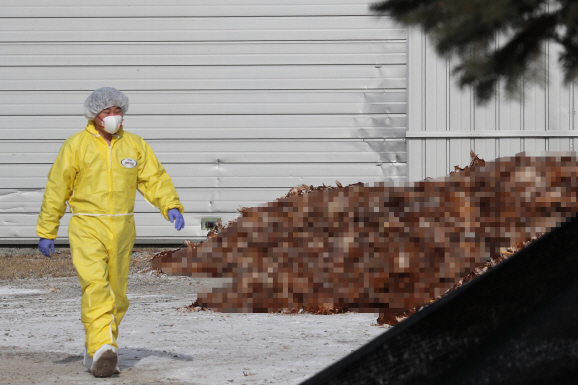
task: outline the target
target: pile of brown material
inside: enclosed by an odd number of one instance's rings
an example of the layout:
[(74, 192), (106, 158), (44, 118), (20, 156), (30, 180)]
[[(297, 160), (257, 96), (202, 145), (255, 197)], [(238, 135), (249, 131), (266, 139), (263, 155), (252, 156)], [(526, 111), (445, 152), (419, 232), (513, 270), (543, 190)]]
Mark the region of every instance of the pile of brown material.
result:
[(498, 254), (490, 257), (490, 259), (482, 265), (477, 267), (455, 284), (442, 295), (432, 300), (428, 303), (408, 310), (400, 314), (395, 317), (397, 322), (393, 322), (385, 317), (380, 317), (377, 321), (379, 325), (388, 324), (395, 324), (405, 319), (418, 311), (422, 308), (427, 306), (457, 289), (458, 288), (464, 285), (473, 279), (485, 273), (523, 248), (543, 235), (543, 233), (541, 233), (524, 242), (520, 242), (513, 246), (503, 250)]
[[(283, 197), (277, 198), (277, 201), (288, 198), (288, 197), (301, 196), (304, 194), (314, 191), (322, 191), (326, 190), (344, 188), (340, 182), (336, 181), (337, 187), (324, 185), (316, 187), (312, 186), (308, 186), (304, 184), (294, 187), (286, 194)], [(231, 220), (227, 225), (223, 226), (221, 221), (219, 219), (215, 228), (208, 232), (207, 239), (197, 243), (187, 240), (183, 242), (188, 248), (193, 249), (197, 248), (207, 240), (219, 234), (223, 230), (229, 226), (236, 222), (236, 220)], [(250, 208), (244, 207), (236, 210), (242, 214)], [(353, 186), (363, 186), (363, 183), (359, 182), (358, 183), (349, 185), (346, 187)], [(457, 165), (455, 169), (459, 169)]]
[(380, 322), (394, 324), (409, 312), (439, 297), (461, 279), (499, 253), (500, 248), (510, 246), (557, 226), (577, 209), (578, 175), (578, 158), (567, 156), (529, 157), (521, 155), (485, 163), (443, 178), (407, 184), (400, 187), (385, 185), (356, 185), (298, 194), (258, 207), (244, 209), (240, 218), (200, 245), (170, 253), (160, 253), (152, 265), (168, 274), (202, 277), (232, 277), (232, 284), (198, 296), (198, 304), (218, 311), (231, 312), (275, 312), (285, 309), (318, 308), (348, 308), (359, 312), (380, 313)]

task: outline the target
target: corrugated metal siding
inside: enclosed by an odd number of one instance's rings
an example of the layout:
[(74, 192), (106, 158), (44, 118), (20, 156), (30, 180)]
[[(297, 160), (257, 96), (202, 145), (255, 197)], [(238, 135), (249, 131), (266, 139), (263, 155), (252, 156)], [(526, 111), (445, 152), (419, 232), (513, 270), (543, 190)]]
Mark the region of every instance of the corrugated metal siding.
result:
[[(171, 0), (159, 4), (150, 0), (108, 1), (78, 1), (0, 0), (0, 216), (0, 243), (36, 240), (35, 226), (47, 174), (64, 139), (86, 126), (81, 104), (93, 89), (104, 86), (118, 87), (130, 97), (131, 105), (125, 120), (125, 129), (146, 139), (172, 177), (186, 210), (186, 229), (178, 233), (138, 194), (135, 209), (139, 242), (178, 241), (205, 236), (199, 224), (202, 217), (236, 218), (236, 208), (257, 205), (284, 195), (293, 186), (304, 183), (312, 185), (382, 181), (402, 181), (407, 179), (406, 122), (406, 30), (395, 25), (389, 18), (376, 18), (368, 13), (369, 0), (228, 0), (217, 3), (206, 0)], [(58, 239), (66, 239), (69, 215), (64, 215)]]
[(256, 17), (263, 16), (321, 16), (366, 15), (368, 2), (361, 0), (255, 0), (251, 1), (243, 0), (219, 0), (217, 4), (214, 0), (166, 0), (161, 3), (156, 0), (124, 0), (120, 2), (116, 0), (99, 0), (98, 2), (61, 0), (52, 0), (48, 2), (41, 0), (3, 0), (0, 4), (0, 13), (5, 17), (36, 17), (40, 18), (71, 17), (81, 18), (90, 17), (204, 17), (214, 16), (219, 17), (246, 16)]
[(543, 60), (544, 76), (550, 81), (546, 87), (532, 86), (522, 82), (520, 89), (525, 96), (521, 101), (507, 100), (503, 90), (498, 89), (494, 100), (482, 107), (476, 105), (472, 90), (459, 90), (450, 73), (453, 63), (438, 57), (432, 46), (418, 29), (410, 29), (408, 43), (408, 131), (407, 135), (408, 157), (408, 181), (422, 180), (427, 177), (437, 177), (445, 175), (454, 170), (455, 165), (463, 166), (470, 163), (470, 148), (486, 160), (513, 155), (522, 151), (574, 151), (578, 133), (574, 127), (575, 95), (574, 86), (564, 87), (559, 67), (557, 63), (558, 49), (554, 44), (546, 46)]

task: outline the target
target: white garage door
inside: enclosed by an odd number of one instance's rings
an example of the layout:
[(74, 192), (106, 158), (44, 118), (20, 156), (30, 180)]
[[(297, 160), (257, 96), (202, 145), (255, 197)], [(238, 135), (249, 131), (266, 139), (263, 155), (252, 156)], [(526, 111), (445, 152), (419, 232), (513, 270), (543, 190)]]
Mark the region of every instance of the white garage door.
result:
[[(368, 12), (368, 0), (171, 0), (161, 3), (150, 0), (109, 1), (21, 0), (0, 0), (0, 243), (19, 243), (37, 241), (35, 226), (49, 170), (64, 139), (84, 128), (83, 102), (93, 89), (108, 86), (120, 89), (130, 97), (131, 106), (125, 120), (125, 129), (146, 138), (171, 176), (186, 209), (186, 228), (179, 233), (139, 196), (135, 207), (138, 243), (179, 242), (206, 236), (200, 225), (202, 217), (220, 217), (224, 221), (237, 217), (237, 208), (272, 201), (300, 183), (312, 185), (382, 181), (404, 181), (407, 177), (407, 155), (404, 137), (406, 126), (406, 30), (393, 24), (390, 18), (376, 18)], [(58, 239), (66, 242), (69, 213), (62, 220)]]

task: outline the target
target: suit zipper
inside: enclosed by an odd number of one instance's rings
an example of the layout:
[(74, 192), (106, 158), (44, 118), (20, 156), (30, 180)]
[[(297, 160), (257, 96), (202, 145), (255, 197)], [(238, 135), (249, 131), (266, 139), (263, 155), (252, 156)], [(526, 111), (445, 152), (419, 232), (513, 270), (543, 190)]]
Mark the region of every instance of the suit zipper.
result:
[[(109, 183), (108, 185), (109, 189), (109, 214), (114, 214), (112, 211), (114, 208), (112, 185), (113, 184), (112, 179), (112, 150), (113, 138), (111, 138), (111, 142), (109, 146), (109, 171), (108, 175)], [(116, 226), (114, 217), (112, 216), (108, 217), (112, 235), (111, 242), (115, 242), (113, 240), (116, 234)], [(116, 307), (116, 300), (115, 305)], [(113, 320), (114, 322), (114, 317)]]
[(112, 150), (112, 139), (110, 144), (106, 143), (108, 144), (109, 152), (109, 164), (108, 181), (108, 185), (109, 193), (108, 191), (109, 201), (109, 214), (114, 214), (111, 212), (113, 203), (112, 200)]

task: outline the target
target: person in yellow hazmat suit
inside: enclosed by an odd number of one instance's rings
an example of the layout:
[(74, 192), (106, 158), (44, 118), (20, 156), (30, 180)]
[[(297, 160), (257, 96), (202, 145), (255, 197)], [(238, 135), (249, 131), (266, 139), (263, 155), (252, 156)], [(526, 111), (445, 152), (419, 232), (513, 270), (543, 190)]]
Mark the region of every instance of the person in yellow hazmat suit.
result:
[(124, 114), (128, 111), (129, 103), (127, 96), (115, 88), (105, 87), (94, 91), (85, 101), (85, 116), (89, 120), (86, 129), (71, 136), (64, 143), (49, 173), (40, 214), (37, 223), (37, 233), (40, 237), (39, 249), (45, 256), (50, 257), (61, 219), (68, 203), (72, 215), (68, 230), (72, 258), (82, 290), (81, 305), (81, 317), (85, 330), (85, 364), (95, 377), (108, 377), (118, 372), (118, 349), (117, 340), (120, 324), (129, 306), (126, 293), (130, 258), (135, 239), (134, 207), (136, 191), (140, 192), (149, 203), (158, 208), (164, 217), (174, 223), (177, 230), (184, 228), (183, 208), (171, 179), (149, 146), (141, 137), (124, 131), (122, 125)]

